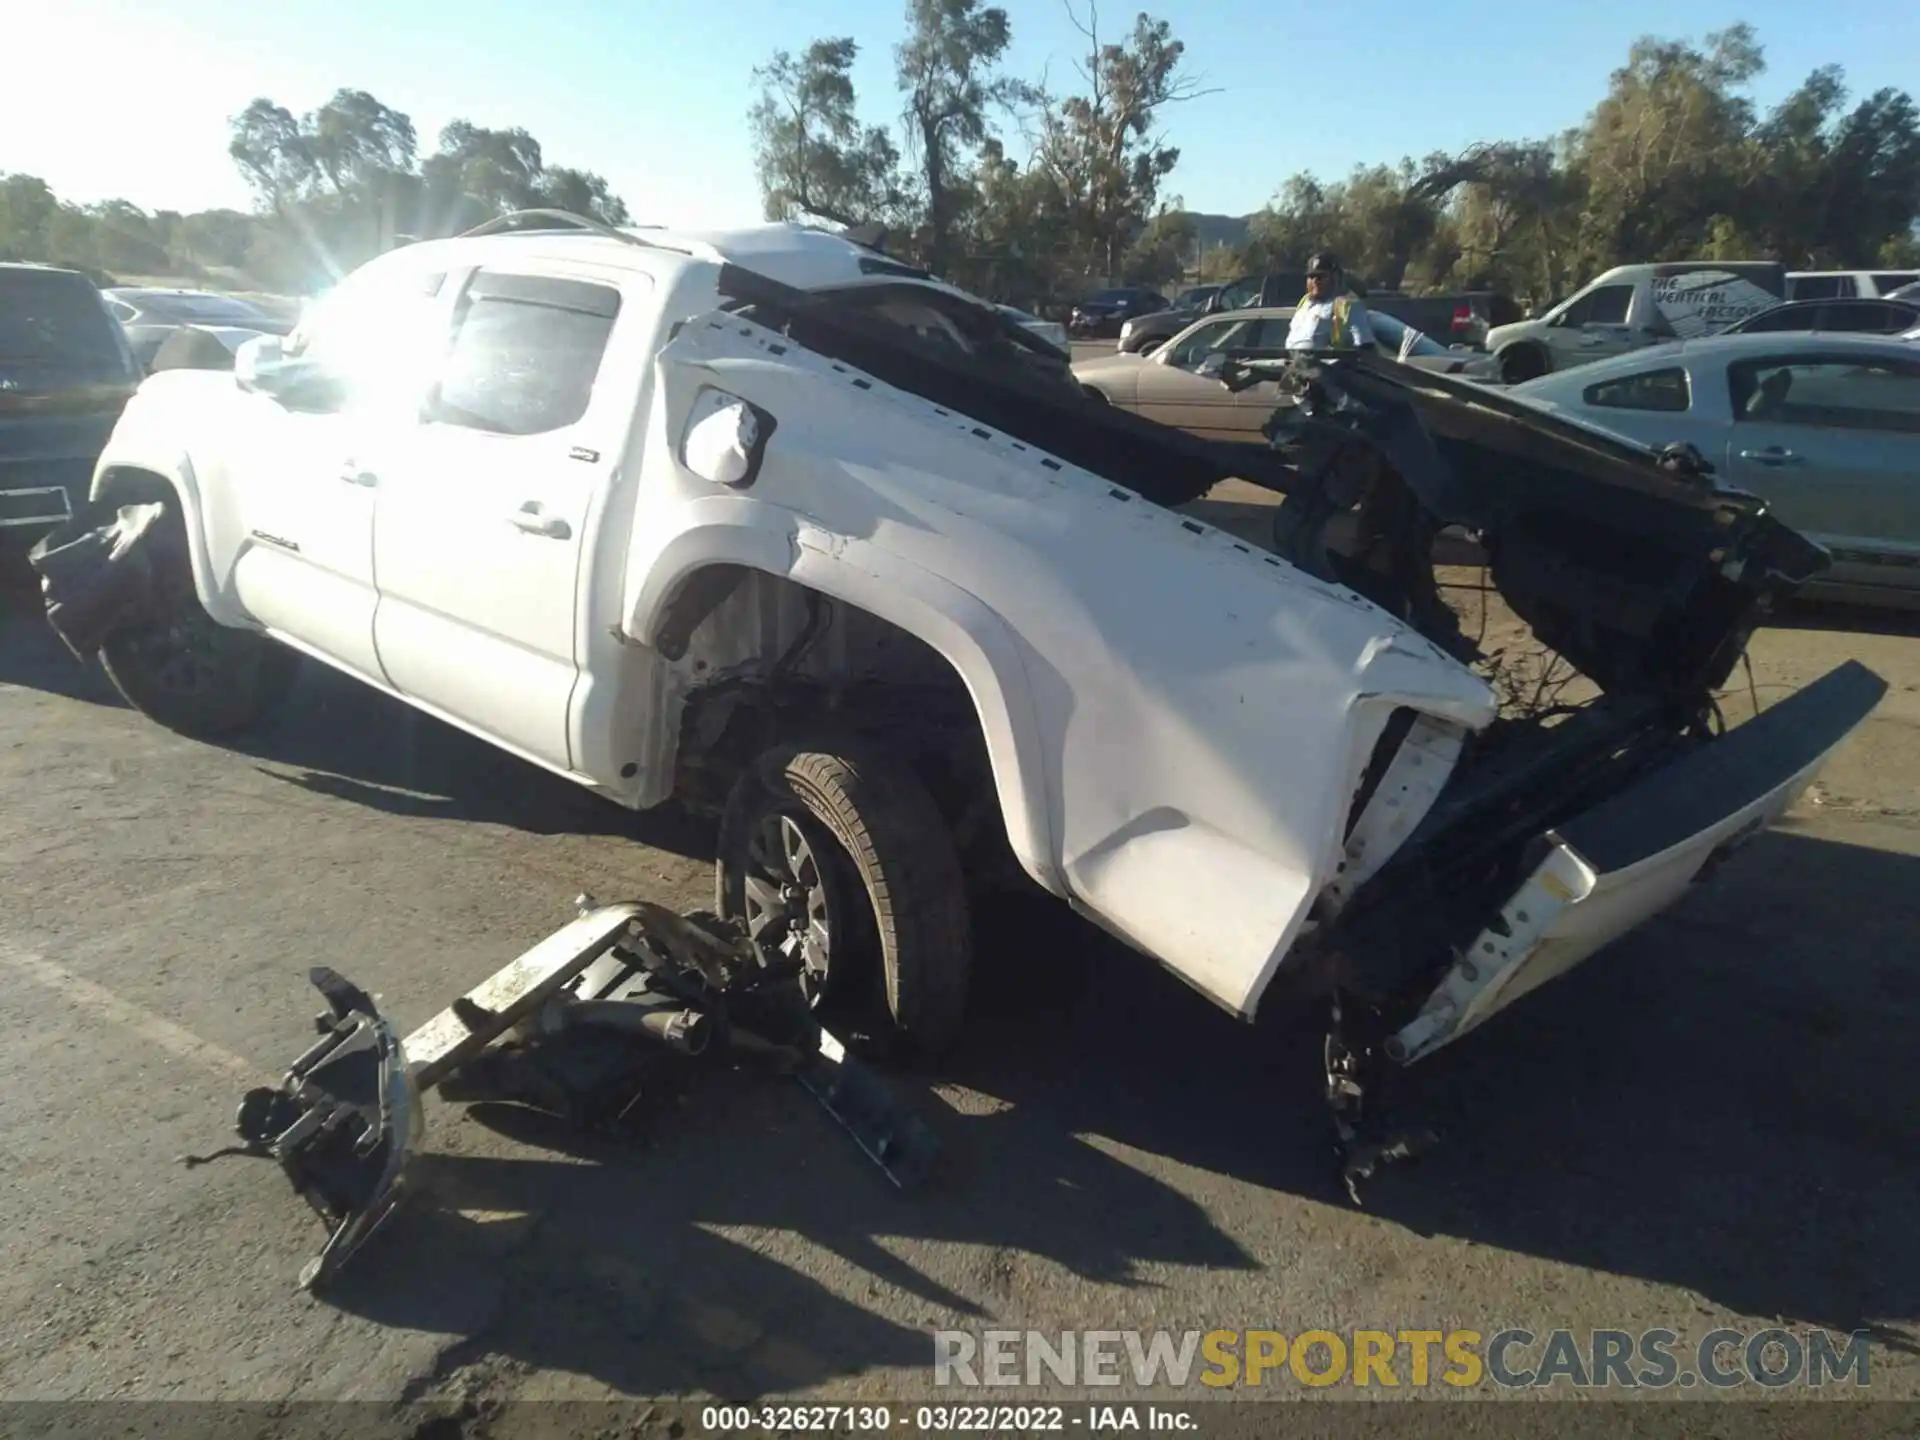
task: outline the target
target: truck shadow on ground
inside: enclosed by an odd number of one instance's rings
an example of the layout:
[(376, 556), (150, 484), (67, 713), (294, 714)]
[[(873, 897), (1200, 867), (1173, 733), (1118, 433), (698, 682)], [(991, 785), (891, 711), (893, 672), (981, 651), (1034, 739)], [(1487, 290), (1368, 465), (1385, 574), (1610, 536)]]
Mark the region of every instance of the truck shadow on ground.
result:
[[(1446, 1142), (1417, 1163), (1382, 1173), (1361, 1195), (1369, 1212), (1412, 1229), (1684, 1289), (1737, 1312), (1842, 1330), (1873, 1329), (1887, 1345), (1920, 1354), (1920, 1336), (1881, 1324), (1889, 1316), (1911, 1322), (1920, 1285), (1920, 1237), (1908, 1218), (1920, 1174), (1920, 1100), (1911, 1053), (1920, 995), (1911, 937), (1920, 931), (1920, 859), (1781, 829), (1762, 836), (1728, 862), (1711, 886), (1403, 1077), (1408, 1116), (1437, 1122)], [(1050, 951), (1084, 956), (1072, 994), (1042, 1006), (1007, 984), (962, 1077), (1064, 1133), (1095, 1132), (1141, 1150), (1266, 1187), (1340, 1205), (1320, 1103), (1318, 1016), (1255, 1030), (1237, 1024), (1172, 980), (1070, 937), (1071, 918)]]
[[(895, 1075), (942, 1136), (947, 1158), (928, 1190), (898, 1196), (796, 1086), (731, 1072), (658, 1102), (643, 1145), (578, 1139), (530, 1112), (435, 1109), (436, 1141), (417, 1171), (431, 1202), (407, 1214), (332, 1301), (381, 1322), (464, 1335), (439, 1371), (509, 1362), (585, 1374), (624, 1392), (661, 1393), (696, 1387), (737, 1401), (901, 1365), (926, 1374), (929, 1328), (1027, 1323), (1049, 1266), (1113, 1287), (1140, 1288), (1155, 1265), (1251, 1271), (1258, 1263), (1194, 1201), (1126, 1158), (1128, 1150), (1328, 1206), (1343, 1207), (1319, 1096), (1319, 1018), (1302, 1012), (1250, 1029), (1049, 903), (1005, 902), (982, 917), (973, 1041), (938, 1077)], [(1909, 1219), (1920, 1168), (1910, 1046), (1920, 991), (1903, 939), (1920, 926), (1920, 861), (1785, 830), (1761, 837), (1728, 863), (1715, 885), (1412, 1074), (1417, 1107), (1448, 1136), (1441, 1149), (1364, 1190), (1368, 1214), (1414, 1231), (1673, 1287), (1742, 1315), (1875, 1334), (1893, 1349), (1920, 1350), (1906, 1324), (1920, 1288), (1920, 1239)], [(475, 1121), (522, 1150), (503, 1158), (472, 1154)], [(909, 1264), (897, 1242), (942, 1241)], [(1666, 1321), (1684, 1334), (1709, 1322), (1675, 1314)]]
[[(695, 1388), (740, 1401), (896, 1366), (924, 1372), (933, 1354), (929, 1329), (1010, 1318), (1015, 1260), (1034, 1257), (1089, 1280), (1125, 1287), (1143, 1285), (1142, 1267), (1161, 1264), (1250, 1271), (1255, 1262), (1179, 1192), (1019, 1109), (964, 1115), (920, 1095), (944, 1142), (943, 1179), (909, 1196), (896, 1193), (797, 1084), (743, 1070), (707, 1075), (683, 1103), (657, 1101), (645, 1143), (577, 1137), (546, 1117), (510, 1107), (474, 1107), (466, 1117), (528, 1149), (528, 1158), (445, 1154), (454, 1111), (435, 1109), (439, 1153), (420, 1156), (410, 1173), (426, 1196), (328, 1297), (332, 1303), (381, 1323), (464, 1335), (438, 1369), (506, 1362), (587, 1375), (624, 1393), (662, 1394)], [(938, 1259), (952, 1268), (931, 1274), (899, 1257), (897, 1240), (947, 1242)], [(782, 1256), (782, 1235), (805, 1241)], [(745, 1227), (749, 1234), (719, 1234), (714, 1227)]]
[(1913, 638), (1920, 637), (1920, 605), (1910, 609), (1873, 607), (1801, 600), (1788, 603), (1767, 621), (1769, 628), (1825, 631)]
[(288, 704), (267, 726), (224, 742), (229, 748), (280, 768), (261, 772), (299, 788), (393, 814), (502, 825), (534, 834), (618, 836), (677, 855), (712, 859), (712, 830), (672, 806), (645, 813), (633, 813), (579, 786), (313, 661), (303, 665)]
[(109, 707), (126, 708), (97, 663), (84, 662), (67, 649), (45, 621), (35, 595), (31, 604), (0, 594), (0, 684), (17, 685), (79, 701)]
[[(672, 806), (634, 813), (314, 661), (304, 663), (283, 711), (255, 730), (225, 739), (223, 747), (282, 769), (264, 769), (272, 778), (323, 795), (399, 815), (498, 824), (536, 834), (617, 836), (678, 855), (711, 860), (713, 829)], [(100, 706), (126, 708), (99, 665), (72, 655), (35, 609), (16, 606), (0, 611), (0, 684), (14, 684)]]

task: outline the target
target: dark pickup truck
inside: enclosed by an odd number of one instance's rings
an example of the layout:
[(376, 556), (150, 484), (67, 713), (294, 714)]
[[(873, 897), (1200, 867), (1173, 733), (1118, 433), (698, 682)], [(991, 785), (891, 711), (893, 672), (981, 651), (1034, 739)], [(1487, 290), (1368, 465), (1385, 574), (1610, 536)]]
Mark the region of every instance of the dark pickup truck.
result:
[(0, 565), (12, 566), (41, 536), (84, 510), (96, 462), (125, 404), (143, 377), (121, 327), (110, 315), (94, 282), (79, 271), (29, 264), (0, 264)]

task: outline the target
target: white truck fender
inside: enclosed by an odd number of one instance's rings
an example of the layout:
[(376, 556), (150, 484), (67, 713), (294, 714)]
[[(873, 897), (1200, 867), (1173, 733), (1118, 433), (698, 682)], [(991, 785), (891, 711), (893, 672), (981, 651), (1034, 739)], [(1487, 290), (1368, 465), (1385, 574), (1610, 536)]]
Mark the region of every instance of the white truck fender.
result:
[(736, 565), (781, 577), (886, 620), (935, 649), (953, 668), (966, 687), (979, 719), (1010, 844), (1025, 872), (1046, 890), (1063, 898), (1070, 892), (1057, 864), (1057, 818), (1049, 813), (1048, 796), (1058, 790), (1047, 782), (1043, 747), (1018, 646), (1008, 624), (977, 596), (872, 542), (828, 532), (785, 509), (743, 497), (713, 496), (690, 502), (685, 525), (635, 570), (638, 584), (627, 606), (629, 638), (647, 646), (656, 643), (671, 598), (691, 575), (713, 565)]
[(216, 584), (198, 483), (191, 457), (170, 445), (143, 445), (139, 434), (124, 437), (117, 429), (96, 465), (88, 498), (97, 512), (124, 504), (163, 499), (156, 489), (163, 484), (171, 491), (183, 519), (196, 593), (202, 605), (217, 622), (236, 626), (248, 624), (245, 614)]

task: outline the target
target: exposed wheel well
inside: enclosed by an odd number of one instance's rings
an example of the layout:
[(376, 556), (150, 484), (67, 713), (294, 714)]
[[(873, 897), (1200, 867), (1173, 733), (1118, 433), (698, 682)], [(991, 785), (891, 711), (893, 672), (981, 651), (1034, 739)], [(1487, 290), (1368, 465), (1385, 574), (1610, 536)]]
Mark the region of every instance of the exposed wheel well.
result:
[(178, 504), (180, 496), (173, 482), (160, 473), (140, 468), (116, 466), (105, 472), (98, 481), (92, 503), (95, 508), (104, 510), (122, 505), (157, 502)]
[(971, 868), (1020, 871), (1007, 837), (981, 718), (961, 672), (937, 649), (887, 618), (783, 577), (739, 566), (710, 566), (687, 576), (666, 604), (685, 645), (674, 658), (676, 670), (688, 681), (678, 731), (675, 794), (698, 809), (717, 809), (743, 770), (770, 747), (822, 732), (849, 735), (884, 749), (912, 769), (933, 796)]

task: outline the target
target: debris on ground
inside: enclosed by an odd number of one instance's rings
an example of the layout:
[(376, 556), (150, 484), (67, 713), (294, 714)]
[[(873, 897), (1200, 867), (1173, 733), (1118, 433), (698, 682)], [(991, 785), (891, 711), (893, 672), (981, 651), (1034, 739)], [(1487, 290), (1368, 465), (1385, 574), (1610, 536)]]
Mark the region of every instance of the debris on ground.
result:
[(298, 1278), (304, 1291), (324, 1287), (395, 1212), (406, 1192), (404, 1166), (425, 1130), (421, 1099), (432, 1089), (452, 1103), (525, 1105), (587, 1130), (617, 1125), (663, 1072), (769, 1056), (771, 1072), (797, 1079), (897, 1187), (908, 1190), (924, 1182), (937, 1156), (937, 1142), (925, 1124), (813, 1017), (791, 962), (756, 945), (736, 925), (639, 901), (603, 906), (582, 895), (576, 918), (471, 990), (402, 1041), (371, 996), (327, 967), (309, 975), (329, 1007), (315, 1022), (321, 1038), (291, 1065), (279, 1088), (255, 1088), (242, 1099), (235, 1125), (243, 1143), (203, 1157), (182, 1157), (190, 1166), (233, 1154), (273, 1159), (328, 1228), (327, 1242)]

